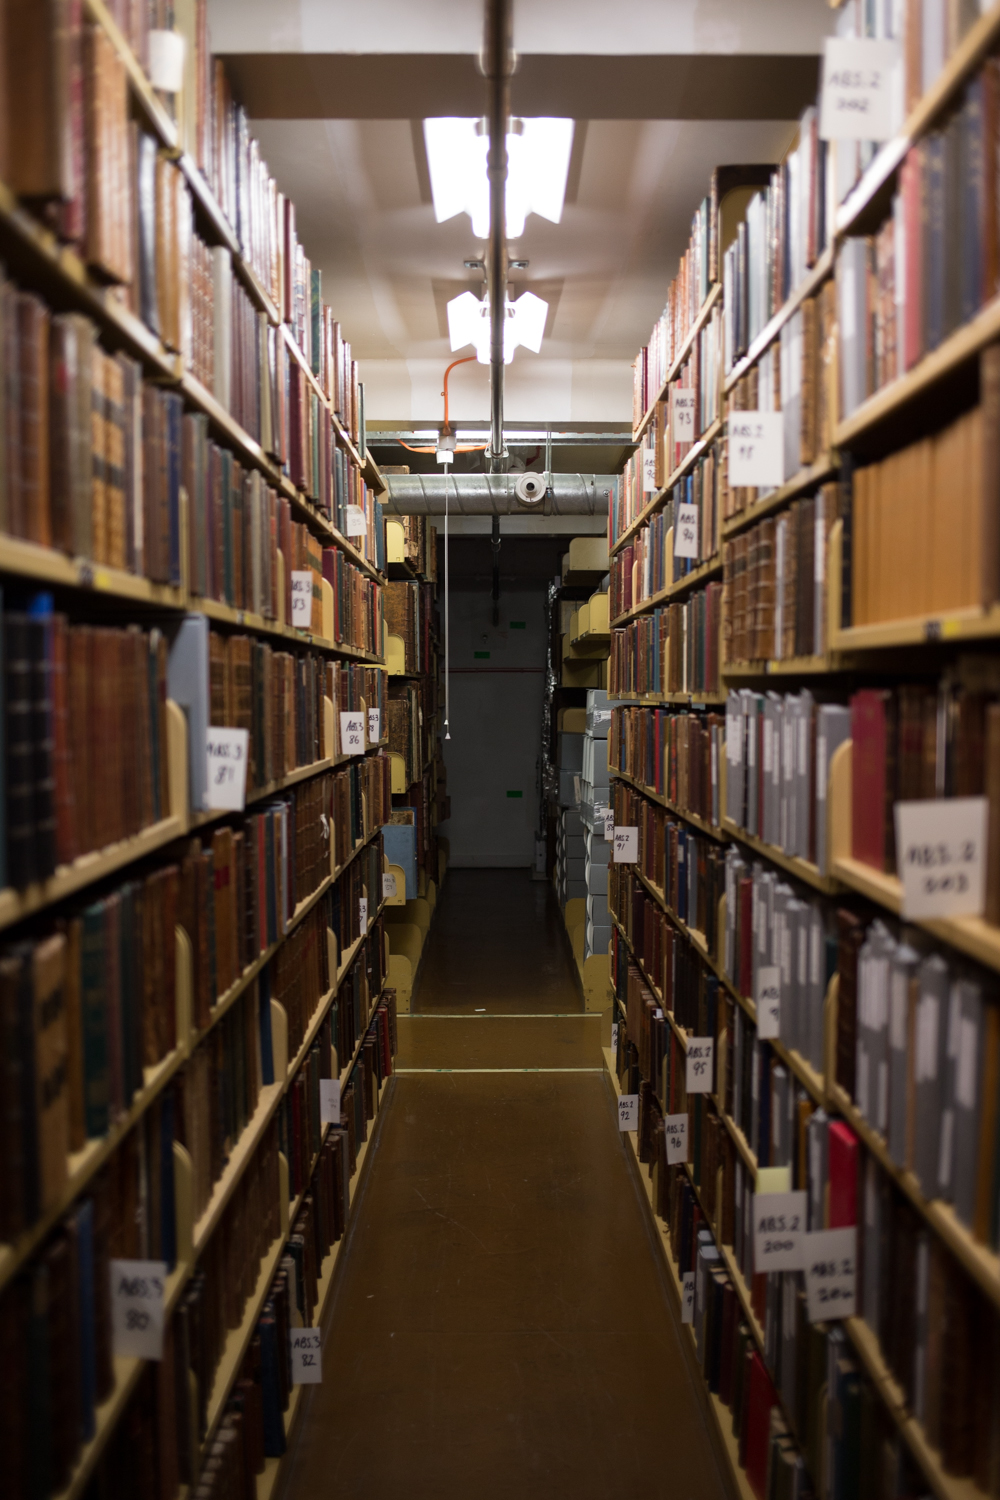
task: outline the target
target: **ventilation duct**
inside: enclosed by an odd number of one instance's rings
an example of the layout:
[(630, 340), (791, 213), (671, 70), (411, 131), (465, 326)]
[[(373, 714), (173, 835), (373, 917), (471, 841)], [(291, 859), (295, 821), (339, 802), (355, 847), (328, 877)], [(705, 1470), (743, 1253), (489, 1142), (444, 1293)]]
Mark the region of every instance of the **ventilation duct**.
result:
[(451, 515), (488, 515), (607, 516), (611, 496), (616, 495), (620, 479), (618, 475), (603, 475), (559, 473), (548, 476), (548, 486), (543, 500), (524, 503), (516, 495), (517, 474), (461, 475), (386, 475), (388, 491), (384, 506), (387, 515), (443, 515), (446, 507)]

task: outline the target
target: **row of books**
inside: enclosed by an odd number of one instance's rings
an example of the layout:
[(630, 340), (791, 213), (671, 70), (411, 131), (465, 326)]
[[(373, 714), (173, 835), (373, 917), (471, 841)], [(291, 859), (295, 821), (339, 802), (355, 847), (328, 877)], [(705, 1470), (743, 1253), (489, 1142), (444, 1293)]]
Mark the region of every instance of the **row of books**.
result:
[(834, 753), (851, 734), (851, 710), (844, 704), (817, 702), (811, 690), (783, 694), (746, 689), (729, 693), (726, 704), (726, 755), (727, 759), (726, 816), (735, 825), (790, 855), (809, 861), (826, 874), (828, 855), (828, 771)]
[[(183, 926), (192, 944), (194, 1022), (199, 1031), (210, 1027), (214, 1003), (285, 930), (297, 903), (313, 892), (330, 871), (330, 842), (322, 826), (352, 820), (342, 801), (352, 795), (352, 771), (347, 770), (295, 786), (283, 799), (244, 819), (241, 827), (220, 826), (206, 841), (192, 840), (181, 858), (70, 911), (52, 935), (12, 945), (0, 961), (6, 1073), (10, 1106), (3, 1121), (4, 1169), (0, 1179), (0, 1239), (14, 1239), (56, 1200), (67, 1179), (70, 1155), (105, 1133), (130, 1105), (148, 1070), (168, 1056), (177, 1044), (175, 925)], [(337, 883), (313, 920), (302, 923), (263, 973), (244, 1014), (262, 1017), (260, 1077), (271, 1083), (270, 996), (287, 1005), (291, 1048), (296, 1048), (321, 994), (330, 990), (337, 974), (329, 972), (326, 929), (331, 927), (343, 950), (360, 933), (360, 921)], [(359, 862), (373, 917), (380, 900), (381, 838)], [(360, 896), (352, 865), (347, 872), (355, 905)]]
[(790, 877), (759, 860), (748, 860), (736, 846), (726, 851), (725, 873), (726, 921), (718, 964), (737, 993), (756, 1002), (762, 993), (764, 970), (773, 1010), (769, 1022), (781, 1042), (807, 1060), (819, 1075), (824, 1073), (826, 1046), (824, 1004), (829, 983), (837, 963), (836, 929), (831, 904)]
[(940, 1199), (953, 1204), (956, 1215), (978, 1239), (996, 1248), (1000, 1231), (1000, 1203), (996, 1181), (997, 1139), (996, 1076), (1000, 1061), (1000, 1016), (993, 985), (977, 968), (931, 946), (911, 932), (843, 909), (837, 913), (842, 1000), (838, 1002), (837, 1077), (899, 1168), (912, 1171), (926, 1200)]
[[(827, 453), (832, 446), (836, 404), (831, 372), (836, 348), (836, 306), (835, 283), (828, 279), (814, 296), (805, 299), (782, 327), (779, 336), (753, 365), (738, 378), (727, 396), (726, 410), (731, 419), (741, 411), (782, 411), (783, 477), (786, 481)], [(723, 520), (737, 515), (770, 492), (768, 487), (728, 485), (722, 498)]]
[[(822, 1451), (814, 1422), (823, 1409), (821, 1371), (809, 1356), (809, 1346), (830, 1327), (808, 1325), (801, 1273), (758, 1274), (754, 1262), (751, 1200), (756, 1184), (723, 1121), (723, 1112), (734, 1122), (760, 1165), (787, 1168), (789, 1187), (805, 1190), (809, 1229), (858, 1226), (858, 1315), (866, 1320), (907, 1403), (948, 1473), (974, 1476), (985, 1493), (992, 1493), (998, 1447), (988, 1399), (978, 1402), (968, 1394), (981, 1383), (990, 1392), (997, 1380), (1000, 1327), (994, 1310), (847, 1125), (820, 1110), (730, 996), (716, 1014), (697, 1018), (716, 1042), (715, 1097), (686, 1094), (684, 1045), (659, 1019), (662, 996), (652, 993), (635, 966), (615, 971), (620, 1007), (619, 1074), (640, 1098), (640, 1155), (659, 1176), (657, 1207), (666, 1218), (664, 1183), (674, 1171), (698, 1190), (690, 1198), (712, 1225), (717, 1244), (730, 1245), (742, 1282), (743, 1306), (750, 1304), (763, 1335), (761, 1351), (812, 1476), (822, 1476)], [(687, 1111), (690, 1166), (667, 1167), (661, 1115)], [(936, 1129), (924, 1121), (930, 1161), (947, 1141), (941, 1160), (967, 1179), (971, 1168), (953, 1134), (938, 1121)], [(655, 1026), (666, 1039), (659, 1051), (643, 1037)], [(944, 1375), (958, 1364), (963, 1370), (958, 1389)]]
[(611, 632), (609, 690), (611, 697), (627, 693), (719, 693), (719, 682), (723, 585), (714, 583), (692, 594), (688, 600), (656, 609)]
[(894, 688), (860, 689), (850, 700), (850, 731), (853, 744), (851, 835), (853, 857), (877, 869), (896, 873), (894, 803), (953, 796), (987, 796), (990, 810), (990, 826), (986, 854), (986, 920), (1000, 923), (1000, 840), (994, 831), (1000, 797), (997, 775), (1000, 767), (1000, 704), (997, 700), (997, 683), (992, 660), (960, 662), (938, 685), (907, 683)]
[[(435, 583), (437, 579), (437, 530), (425, 516), (401, 515), (392, 518), (394, 524), (401, 529), (403, 540), (403, 551), (405, 562), (424, 579)], [(407, 474), (411, 471), (408, 466), (382, 466), (382, 474)]]
[(695, 212), (687, 250), (680, 260), (677, 273), (669, 287), (667, 304), (651, 334), (648, 345), (641, 350), (633, 366), (633, 429), (638, 428), (647, 410), (659, 394), (670, 368), (678, 354), (717, 275), (717, 204), (714, 192), (711, 197), (706, 197)]
[[(702, 933), (711, 953), (717, 951), (719, 901), (725, 889), (725, 847), (716, 839), (699, 833), (620, 780), (611, 790), (616, 827), (635, 827), (638, 831), (638, 858), (635, 867), (660, 895), (668, 907), (684, 925)], [(630, 876), (630, 867), (614, 864), (609, 875), (609, 906), (624, 913), (628, 892), (625, 886), (621, 907), (612, 900), (612, 886), (616, 879), (625, 880)]]
[[(186, 574), (193, 592), (274, 618), (278, 616), (277, 548), (282, 550), (290, 574), (297, 533), (307, 528), (292, 521), (289, 501), (269, 487), (261, 471), (242, 466), (228, 450), (209, 441), (207, 415), (183, 411), (183, 396), (143, 380), (140, 364), (123, 353), (109, 354), (100, 346), (96, 324), (79, 312), (52, 313), (37, 294), (19, 288), (0, 274), (1, 357), (0, 414), (6, 457), (0, 489), (0, 530), (87, 559), (179, 586)], [(384, 559), (372, 498), (346, 453), (327, 442), (316, 470), (327, 478), (309, 490), (345, 532), (347, 504), (363, 509), (366, 532), (362, 549), (379, 565)], [(186, 523), (189, 556), (180, 556)], [(287, 616), (291, 582), (283, 584)], [(336, 638), (354, 644), (349, 629)]]
[(408, 673), (421, 674), (432, 670), (436, 632), (434, 622), (434, 584), (411, 581), (396, 580), (386, 583), (383, 593), (386, 631), (402, 639), (404, 644), (405, 662), (404, 670)]
[(426, 677), (417, 682), (390, 678), (388, 704), (388, 743), (390, 752), (403, 757), (407, 789), (419, 780), (433, 759), (436, 742), (436, 723), (434, 715), (434, 698), (437, 685)]
[(832, 225), (827, 198), (827, 144), (818, 137), (818, 109), (810, 105), (800, 119), (796, 144), (771, 175), (769, 183), (750, 198), (733, 240), (723, 255), (724, 355), (726, 372), (742, 357), (776, 311), (805, 277), (830, 242)]
[[(662, 507), (611, 560), (610, 614), (612, 621), (679, 580), (717, 552), (719, 535), (719, 480), (718, 445), (714, 445), (671, 490)], [(684, 512), (684, 555), (678, 555), (678, 509), (681, 505), (694, 508), (696, 513)]]
[(23, 606), (5, 609), (2, 618), (5, 691), (3, 738), (5, 758), (4, 837), (0, 843), (0, 883), (22, 889), (53, 874), (56, 867), (98, 847), (135, 835), (169, 815), (166, 703), (167, 643), (162, 631), (69, 624), (65, 616), (54, 611), (51, 593), (30, 594)]
[(979, 74), (966, 85), (945, 122), (912, 146), (900, 168), (897, 191), (884, 224), (874, 235), (847, 239), (840, 250), (837, 274), (841, 341), (840, 350), (841, 416), (849, 417), (865, 398), (914, 366), (995, 296), (1000, 285), (1000, 236), (992, 206), (1000, 135), (1000, 62), (989, 57)]
[(726, 592), (725, 631), (725, 662), (735, 662), (783, 660), (826, 654), (829, 612), (827, 558), (829, 535), (838, 513), (837, 485), (830, 484), (723, 543), (723, 575)]
[(608, 750), (608, 767), (619, 770), (658, 795), (666, 798), (683, 812), (692, 814), (717, 827), (720, 823), (720, 773), (725, 753), (725, 721), (721, 715), (701, 712), (672, 712), (667, 709), (616, 706), (612, 708)]
[(864, 625), (952, 609), (992, 606), (1000, 596), (1000, 577), (992, 541), (998, 522), (998, 504), (992, 481), (1000, 389), (1000, 351), (992, 345), (980, 356), (980, 403), (959, 418), (874, 463), (853, 470), (850, 503), (845, 519), (844, 624)]

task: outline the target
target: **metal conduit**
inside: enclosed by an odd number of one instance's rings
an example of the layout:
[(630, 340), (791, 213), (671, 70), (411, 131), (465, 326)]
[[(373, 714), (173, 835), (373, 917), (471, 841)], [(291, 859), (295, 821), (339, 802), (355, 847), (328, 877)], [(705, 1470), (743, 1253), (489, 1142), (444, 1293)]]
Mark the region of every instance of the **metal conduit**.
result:
[(519, 500), (514, 489), (519, 475), (507, 474), (471, 475), (386, 475), (388, 492), (383, 504), (387, 515), (440, 515), (444, 513), (446, 497), (450, 515), (571, 515), (606, 516), (611, 498), (617, 491), (620, 476), (558, 473), (549, 476), (549, 484), (543, 501), (528, 505)]

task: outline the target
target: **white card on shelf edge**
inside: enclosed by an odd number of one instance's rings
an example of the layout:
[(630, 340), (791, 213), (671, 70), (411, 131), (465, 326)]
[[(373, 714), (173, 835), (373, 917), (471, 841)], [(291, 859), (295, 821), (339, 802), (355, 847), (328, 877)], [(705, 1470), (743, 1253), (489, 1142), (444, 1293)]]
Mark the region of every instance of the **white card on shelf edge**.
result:
[(765, 487), (782, 485), (784, 478), (784, 456), (783, 413), (770, 411), (740, 411), (731, 413), (728, 419), (728, 449), (729, 483), (736, 486)]
[(291, 1376), (293, 1385), (318, 1384), (322, 1382), (322, 1363), (321, 1330), (317, 1328), (291, 1328), (289, 1332), (291, 1360)]
[(365, 727), (363, 715), (359, 712), (350, 712), (340, 711), (341, 739), (341, 753), (348, 756), (361, 755), (365, 750)]
[(311, 630), (313, 598), (313, 576), (311, 570), (294, 570), (291, 575), (291, 623), (294, 628)]
[(618, 863), (636, 863), (638, 856), (638, 827), (617, 826), (613, 831), (613, 841), (614, 845), (613, 862)]
[(222, 811), (243, 811), (245, 802), (249, 731), (245, 729), (215, 726), (209, 726), (207, 733), (207, 780), (204, 805), (205, 810)]
[(894, 804), (898, 873), (903, 886), (903, 918), (914, 920), (932, 918), (982, 915), (985, 902), (985, 860), (988, 820), (988, 801), (983, 797), (900, 802)]
[(116, 1357), (161, 1360), (163, 1351), (164, 1307), (167, 1267), (164, 1261), (120, 1259), (112, 1259), (109, 1264), (112, 1324), (112, 1351)]
[(618, 1116), (619, 1130), (623, 1132), (636, 1130), (638, 1125), (638, 1094), (620, 1095), (618, 1101)]

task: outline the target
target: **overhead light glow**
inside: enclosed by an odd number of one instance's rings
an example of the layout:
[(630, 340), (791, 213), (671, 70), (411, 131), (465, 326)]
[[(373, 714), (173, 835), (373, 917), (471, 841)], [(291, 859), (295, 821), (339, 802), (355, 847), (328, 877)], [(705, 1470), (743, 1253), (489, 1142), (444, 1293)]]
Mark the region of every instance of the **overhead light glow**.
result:
[[(554, 223), (561, 221), (573, 138), (573, 120), (553, 117), (538, 117), (513, 120), (506, 141), (509, 159), (506, 192), (507, 235), (513, 239), (523, 234), (527, 215), (534, 212)], [(436, 222), (443, 222), (464, 211), (470, 215), (474, 236), (486, 240), (490, 230), (489, 187), (487, 172), (488, 137), (484, 120), (461, 117), (439, 117), (424, 120), (425, 142)]]
[[(450, 301), (447, 306), (450, 341), (452, 352), (473, 344), (479, 364), (490, 364), (490, 305), (488, 295), (482, 302), (468, 290)], [(549, 305), (530, 292), (524, 292), (515, 302), (507, 301), (507, 315), (504, 327), (504, 364), (510, 364), (516, 347), (523, 346), (537, 353), (540, 349)]]

